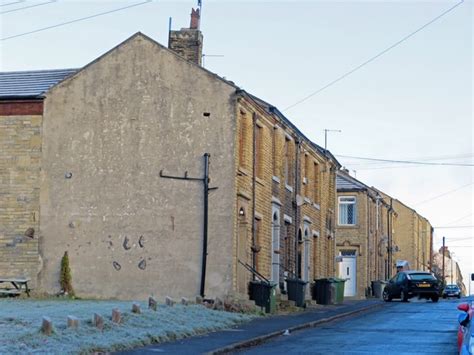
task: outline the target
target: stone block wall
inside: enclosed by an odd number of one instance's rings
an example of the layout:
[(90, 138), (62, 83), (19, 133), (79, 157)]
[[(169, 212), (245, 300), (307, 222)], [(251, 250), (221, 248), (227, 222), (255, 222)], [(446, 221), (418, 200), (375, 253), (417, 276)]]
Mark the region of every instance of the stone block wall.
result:
[[(316, 277), (331, 276), (334, 271), (334, 231), (326, 223), (326, 217), (334, 211), (334, 200), (335, 172), (334, 165), (276, 116), (266, 111), (252, 100), (242, 97), (238, 101), (237, 115), (238, 119), (236, 143), (237, 209), (243, 211), (241, 215), (237, 216), (236, 241), (247, 248), (244, 252), (236, 246), (236, 257), (245, 257), (248, 264), (252, 264), (255, 250), (255, 266), (258, 272), (270, 279), (272, 275), (272, 257), (275, 253), (280, 256), (279, 279), (281, 286), (285, 277), (306, 276), (310, 282)], [(233, 282), (237, 289), (244, 290), (242, 279), (245, 272), (240, 264), (236, 263), (236, 278)], [(279, 249), (275, 251), (272, 243), (272, 234), (279, 232)], [(254, 144), (256, 148), (255, 185), (253, 184), (254, 154)], [(255, 227), (255, 246), (251, 235)], [(247, 281), (251, 279), (251, 274), (247, 272)], [(246, 233), (246, 238), (242, 239), (241, 233)], [(298, 243), (298, 234), (302, 237)], [(304, 260), (309, 261), (306, 266)]]
[(415, 236), (415, 225), (416, 215), (414, 211), (403, 204), (400, 201), (393, 199), (393, 206), (397, 214), (397, 217), (394, 221), (393, 245), (394, 245), (393, 261), (394, 263), (398, 260), (406, 260), (410, 263), (410, 268), (415, 269), (417, 268), (417, 257), (416, 259), (417, 248)]
[[(36, 287), (36, 277), (40, 267), (38, 248), (39, 211), (39, 181), (41, 157), (41, 134), (42, 116), (38, 114), (17, 115), (25, 110), (17, 104), (10, 104), (10, 109), (3, 108), (0, 117), (0, 277), (28, 277), (32, 279), (31, 287)], [(37, 111), (28, 106), (27, 110), (33, 113)]]
[(187, 29), (185, 28), (178, 31), (171, 31), (169, 35), (169, 48), (187, 60), (199, 65), (201, 65), (202, 61), (202, 55), (203, 37), (202, 32), (196, 29)]
[(391, 199), (393, 208), (392, 239), (392, 275), (396, 274), (395, 266), (396, 260), (408, 260), (411, 269), (418, 270), (429, 270), (430, 260), (432, 253), (432, 233), (430, 221), (420, 215), (414, 210), (400, 201), (382, 193), (385, 203), (389, 204)]

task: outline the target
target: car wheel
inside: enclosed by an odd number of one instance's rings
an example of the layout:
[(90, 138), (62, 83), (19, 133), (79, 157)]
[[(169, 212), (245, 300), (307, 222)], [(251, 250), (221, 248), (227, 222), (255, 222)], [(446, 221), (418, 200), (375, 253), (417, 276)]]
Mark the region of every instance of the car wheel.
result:
[(445, 295), (443, 295), (443, 299), (446, 299), (448, 297)]
[(408, 302), (408, 296), (404, 290), (402, 290), (401, 293), (401, 301), (404, 302)]
[(436, 295), (431, 297), (432, 302), (436, 303), (437, 301), (438, 303), (439, 297), (440, 296)]
[(391, 298), (389, 294), (385, 289), (383, 292), (383, 300), (386, 302), (391, 302), (392, 300), (392, 296)]
[(460, 299), (461, 297), (461, 295), (458, 295), (457, 298)]

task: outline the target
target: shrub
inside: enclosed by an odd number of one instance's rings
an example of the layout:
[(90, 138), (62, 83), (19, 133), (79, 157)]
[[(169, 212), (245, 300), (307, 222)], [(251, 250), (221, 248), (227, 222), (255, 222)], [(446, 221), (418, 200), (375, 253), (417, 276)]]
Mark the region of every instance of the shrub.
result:
[(70, 296), (74, 296), (74, 291), (72, 285), (72, 280), (71, 271), (70, 267), (69, 262), (68, 252), (66, 251), (63, 256), (61, 261), (60, 280), (59, 280), (62, 292)]

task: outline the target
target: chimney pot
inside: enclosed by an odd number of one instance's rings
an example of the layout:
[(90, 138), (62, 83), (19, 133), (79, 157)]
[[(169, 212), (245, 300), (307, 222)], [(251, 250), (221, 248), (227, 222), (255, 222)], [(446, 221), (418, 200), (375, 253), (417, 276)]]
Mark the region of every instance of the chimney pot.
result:
[(190, 29), (199, 29), (200, 19), (200, 13), (199, 9), (196, 9), (192, 8), (190, 24)]

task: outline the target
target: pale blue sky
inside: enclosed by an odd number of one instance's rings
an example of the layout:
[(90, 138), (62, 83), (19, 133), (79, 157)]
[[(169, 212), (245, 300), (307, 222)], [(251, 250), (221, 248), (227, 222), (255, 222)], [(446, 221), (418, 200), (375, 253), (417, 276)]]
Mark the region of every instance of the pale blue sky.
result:
[[(310, 138), (320, 145), (324, 144), (323, 128), (342, 129), (342, 133), (329, 134), (329, 147), (334, 154), (396, 159), (452, 158), (438, 161), (472, 163), (474, 150), (472, 113), (473, 75), (473, 2), (467, 1), (447, 15), (384, 55), (338, 83), (285, 113)], [(458, 1), (222, 1), (203, 0), (202, 30), (204, 35), (204, 53), (225, 55), (206, 58), (206, 67), (282, 109), (320, 88), (397, 41), (454, 5)], [(168, 18), (172, 16), (174, 29), (188, 26), (190, 10), (196, 1), (155, 1), (145, 5), (86, 21), (34, 34), (0, 42), (0, 71), (81, 67), (94, 59), (136, 32), (140, 31), (167, 45)], [(452, 225), (473, 225), (473, 185), (425, 203), (417, 203), (473, 182), (473, 167), (405, 167), (340, 158), (341, 163), (357, 173), (357, 178), (370, 185), (374, 185), (413, 207), (438, 227), (465, 217)], [(2, 38), (140, 2), (122, 1), (60, 1), (55, 3), (0, 15)], [(446, 236), (450, 248), (461, 262), (464, 273), (474, 272), (473, 228), (436, 230), (435, 247), (439, 247), (442, 235)], [(48, 1), (41, 0), (0, 7), (1, 12)], [(2, 0), (0, 4), (7, 4), (13, 0)], [(451, 241), (468, 237), (472, 240)]]

